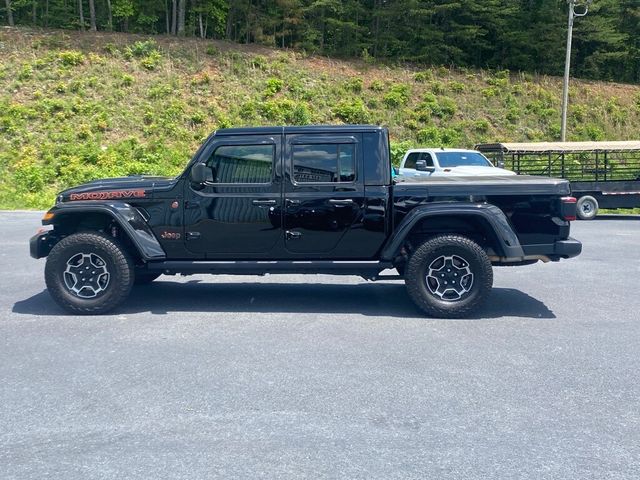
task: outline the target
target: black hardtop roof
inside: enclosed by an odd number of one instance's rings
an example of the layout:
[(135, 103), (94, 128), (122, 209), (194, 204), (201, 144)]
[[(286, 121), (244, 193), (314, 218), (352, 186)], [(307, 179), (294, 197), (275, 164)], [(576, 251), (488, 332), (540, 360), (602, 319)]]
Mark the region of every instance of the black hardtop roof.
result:
[(288, 134), (341, 133), (357, 133), (386, 130), (385, 127), (374, 125), (310, 125), (308, 126), (278, 126), (256, 127), (229, 128), (219, 129), (214, 132), (214, 136), (239, 135), (263, 135)]

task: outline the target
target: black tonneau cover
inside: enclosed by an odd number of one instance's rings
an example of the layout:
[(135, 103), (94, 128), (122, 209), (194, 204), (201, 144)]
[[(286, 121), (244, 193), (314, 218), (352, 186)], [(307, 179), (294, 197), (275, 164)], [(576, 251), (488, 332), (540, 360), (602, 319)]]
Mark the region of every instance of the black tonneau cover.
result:
[(570, 185), (567, 180), (536, 176), (512, 175), (506, 176), (451, 176), (417, 177), (398, 177), (395, 189), (405, 194), (412, 190), (421, 190), (426, 187), (429, 195), (438, 196), (473, 195), (570, 195)]

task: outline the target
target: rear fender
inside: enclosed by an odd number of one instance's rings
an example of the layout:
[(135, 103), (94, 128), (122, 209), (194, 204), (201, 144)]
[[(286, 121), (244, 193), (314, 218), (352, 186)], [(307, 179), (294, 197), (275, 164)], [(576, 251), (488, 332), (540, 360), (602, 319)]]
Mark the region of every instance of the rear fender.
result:
[(382, 260), (392, 261), (398, 254), (405, 241), (414, 228), (424, 219), (440, 216), (463, 218), (473, 218), (480, 219), (493, 233), (497, 242), (494, 247), (498, 255), (510, 258), (523, 257), (524, 253), (517, 236), (513, 230), (504, 212), (494, 205), (486, 204), (475, 204), (458, 202), (431, 204), (414, 208), (403, 220), (383, 248), (381, 256)]
[(81, 216), (88, 213), (99, 213), (109, 216), (121, 229), (124, 234), (129, 238), (141, 257), (145, 261), (166, 259), (166, 254), (144, 218), (138, 209), (124, 202), (97, 203), (93, 202), (74, 202), (72, 203), (60, 203), (49, 210), (48, 214), (52, 214), (51, 218), (42, 221), (43, 225), (54, 225), (62, 224), (72, 216)]

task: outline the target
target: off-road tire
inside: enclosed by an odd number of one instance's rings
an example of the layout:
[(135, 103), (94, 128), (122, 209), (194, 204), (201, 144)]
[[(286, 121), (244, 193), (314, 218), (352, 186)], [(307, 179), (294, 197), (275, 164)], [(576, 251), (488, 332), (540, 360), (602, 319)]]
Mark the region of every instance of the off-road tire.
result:
[[(483, 248), (473, 241), (466, 237), (457, 235), (438, 235), (424, 242), (413, 252), (406, 266), (405, 282), (409, 295), (416, 305), (429, 316), (440, 318), (457, 318), (466, 317), (479, 308), (487, 299), (491, 291), (493, 280), (493, 274), (490, 260)], [(445, 296), (461, 295), (459, 299), (445, 298), (433, 292), (434, 287), (433, 280), (433, 275), (427, 278), (428, 273), (433, 272), (432, 266), (438, 266), (437, 261), (447, 261), (452, 258), (457, 262), (465, 261), (457, 264), (465, 268), (461, 270), (453, 270), (460, 272), (451, 283), (458, 282), (457, 288), (464, 290), (461, 283), (461, 278), (471, 274), (471, 282), (467, 281), (468, 290), (461, 294), (454, 290), (445, 294)], [(444, 268), (443, 275), (450, 275)], [(442, 286), (436, 283), (438, 291)]]
[(162, 274), (160, 273), (139, 272), (135, 274), (134, 285), (143, 285), (148, 284), (152, 282), (158, 278)]
[[(120, 243), (115, 239), (98, 232), (84, 232), (70, 235), (55, 245), (47, 258), (45, 269), (45, 281), (49, 292), (58, 305), (71, 313), (84, 315), (105, 313), (117, 307), (127, 298), (133, 285), (134, 279), (134, 267), (130, 256)], [(105, 289), (92, 298), (82, 298), (67, 286), (65, 278), (65, 272), (68, 268), (69, 262), (80, 254), (85, 255), (95, 255), (104, 262), (104, 267), (108, 273)]]
[(599, 206), (597, 201), (594, 197), (586, 195), (579, 198), (576, 205), (576, 213), (577, 217), (581, 220), (590, 220), (594, 219), (597, 215), (599, 210)]

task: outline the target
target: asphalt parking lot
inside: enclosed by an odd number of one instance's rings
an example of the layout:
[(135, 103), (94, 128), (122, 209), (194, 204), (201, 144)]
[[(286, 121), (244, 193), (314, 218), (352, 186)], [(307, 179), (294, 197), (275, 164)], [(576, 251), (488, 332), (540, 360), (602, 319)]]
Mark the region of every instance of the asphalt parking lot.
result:
[(640, 216), (575, 223), (571, 234), (585, 243), (582, 256), (565, 262), (495, 270), (495, 287), (488, 306), (475, 319), (444, 320), (424, 318), (409, 300), (402, 282), (369, 283), (354, 277), (296, 276), (239, 277), (163, 277), (152, 285), (136, 288), (125, 307), (112, 315), (93, 317), (68, 316), (59, 309), (44, 290), (43, 261), (29, 258), (27, 240), (39, 225), (40, 213), (0, 213), (0, 478), (5, 479), (209, 479), (213, 478), (484, 479), (640, 479)]

